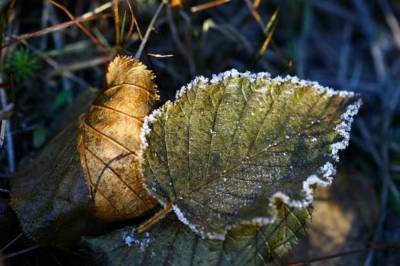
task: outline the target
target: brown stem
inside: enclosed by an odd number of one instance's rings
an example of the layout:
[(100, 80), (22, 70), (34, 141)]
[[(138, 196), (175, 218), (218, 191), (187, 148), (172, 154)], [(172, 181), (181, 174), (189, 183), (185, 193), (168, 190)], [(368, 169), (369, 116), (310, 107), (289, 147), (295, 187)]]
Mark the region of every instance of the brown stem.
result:
[(138, 234), (139, 233), (142, 233), (146, 231), (156, 224), (162, 219), (169, 213), (172, 211), (173, 204), (167, 204), (166, 206), (155, 214), (149, 219), (140, 225), (139, 226), (137, 229)]

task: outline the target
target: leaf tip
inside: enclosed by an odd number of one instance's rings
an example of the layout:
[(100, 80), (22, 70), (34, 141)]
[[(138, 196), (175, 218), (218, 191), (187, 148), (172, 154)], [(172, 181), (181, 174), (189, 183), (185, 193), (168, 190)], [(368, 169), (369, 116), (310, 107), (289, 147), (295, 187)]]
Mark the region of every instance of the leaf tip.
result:
[(128, 56), (122, 56), (118, 55), (110, 62), (106, 76), (107, 84), (110, 86), (114, 86), (126, 84), (132, 84), (141, 87), (145, 89), (157, 99), (159, 98), (155, 83), (154, 82), (155, 76), (153, 72), (146, 67), (143, 63), (136, 59), (132, 57)]

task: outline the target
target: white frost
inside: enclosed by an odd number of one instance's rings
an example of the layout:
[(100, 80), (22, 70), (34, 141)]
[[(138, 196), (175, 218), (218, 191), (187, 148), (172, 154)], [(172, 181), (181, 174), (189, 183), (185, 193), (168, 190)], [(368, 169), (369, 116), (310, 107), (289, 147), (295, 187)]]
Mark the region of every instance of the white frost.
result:
[(205, 76), (198, 76), (191, 82), (185, 86), (182, 86), (180, 90), (176, 92), (176, 99), (177, 99), (183, 96), (186, 92), (191, 90), (193, 88), (200, 84), (208, 84), (209, 80), (210, 79), (203, 77)]
[(153, 122), (161, 115), (165, 108), (170, 102), (168, 100), (163, 106), (153, 111), (152, 113), (145, 117), (141, 130), (140, 136), (141, 144), (141, 149), (142, 151), (147, 148), (148, 144), (146, 137), (151, 131), (150, 127), (149, 125)]
[(331, 145), (332, 154), (331, 154), (333, 159), (337, 161), (339, 161), (338, 151), (345, 149), (348, 145), (350, 137), (351, 125), (353, 121), (353, 117), (357, 114), (359, 109), (363, 102), (359, 99), (357, 102), (352, 105), (348, 106), (346, 112), (341, 115), (342, 122), (336, 126), (335, 130), (337, 131), (339, 135), (343, 137), (343, 140), (339, 142), (335, 143)]
[(205, 230), (199, 225), (195, 225), (190, 223), (179, 208), (178, 206), (174, 205), (173, 204), (173, 209), (178, 219), (183, 223), (188, 226), (191, 230), (199, 235), (202, 239), (206, 238), (215, 240), (219, 240), (223, 241), (225, 239), (225, 235), (223, 234), (205, 233)]
[(122, 237), (123, 242), (129, 247), (135, 245), (139, 247), (139, 250), (143, 252), (148, 245), (150, 244), (151, 240), (150, 234), (149, 232), (145, 232), (144, 235), (141, 240), (137, 239), (136, 233), (136, 229), (134, 228), (128, 232), (123, 232)]
[(267, 72), (252, 73), (248, 71), (243, 73), (239, 72), (235, 68), (227, 71), (212, 75), (211, 80), (203, 76), (199, 76), (197, 77), (185, 86), (182, 86), (180, 90), (176, 94), (176, 99), (178, 99), (186, 93), (195, 87), (201, 85), (207, 85), (220, 83), (230, 78), (239, 78), (243, 77), (248, 78), (251, 83), (258, 80), (267, 80), (271, 82), (276, 84), (280, 84), (286, 82), (290, 82), (297, 85), (304, 87), (305, 86), (309, 86), (313, 88), (322, 94), (325, 94), (329, 96), (336, 95), (343, 97), (350, 97), (354, 96), (354, 93), (350, 91), (344, 91), (334, 90), (331, 88), (320, 85), (318, 82), (306, 80), (299, 79), (298, 77), (294, 76), (287, 75), (286, 77), (276, 76), (275, 78), (271, 78), (271, 74)]

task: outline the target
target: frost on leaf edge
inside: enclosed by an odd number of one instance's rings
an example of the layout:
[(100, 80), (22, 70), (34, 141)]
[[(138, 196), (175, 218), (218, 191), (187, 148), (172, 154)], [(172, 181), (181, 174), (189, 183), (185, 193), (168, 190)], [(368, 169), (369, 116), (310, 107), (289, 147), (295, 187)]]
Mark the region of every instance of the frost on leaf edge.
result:
[[(247, 78), (250, 82), (254, 82), (258, 80), (267, 80), (278, 85), (286, 82), (290, 82), (303, 87), (308, 86), (313, 88), (321, 94), (325, 94), (331, 97), (335, 95), (347, 98), (359, 96), (352, 91), (338, 90), (334, 90), (329, 87), (322, 86), (318, 82), (299, 79), (298, 77), (288, 75), (285, 77), (278, 76), (274, 78), (267, 72), (252, 73), (248, 71), (243, 73), (239, 72), (234, 69), (217, 74), (213, 74), (211, 79), (201, 76), (197, 77), (185, 86), (182, 86), (176, 94), (174, 102), (168, 101), (162, 106), (145, 117), (140, 136), (142, 146), (141, 153), (148, 147), (147, 136), (151, 131), (150, 125), (166, 110), (169, 105), (173, 105), (183, 96), (189, 91), (200, 85), (205, 89), (207, 85), (217, 84), (231, 78)], [(333, 178), (336, 173), (336, 168), (329, 160), (317, 170), (317, 173), (309, 176), (303, 181), (302, 190), (305, 197), (301, 200), (292, 199), (284, 193), (279, 191), (273, 194), (269, 200), (269, 205), (273, 211), (272, 215), (268, 217), (255, 217), (249, 220), (244, 220), (237, 224), (229, 226), (224, 230), (224, 234), (219, 234), (206, 232), (200, 225), (191, 224), (177, 205), (173, 204), (173, 209), (178, 219), (192, 230), (203, 238), (207, 238), (215, 240), (224, 240), (228, 230), (229, 230), (240, 224), (252, 224), (262, 226), (276, 222), (277, 212), (276, 203), (280, 201), (290, 207), (298, 209), (308, 207), (313, 201), (313, 186), (327, 187), (332, 184)], [(362, 104), (362, 100), (359, 98), (352, 104), (347, 106), (346, 110), (341, 116), (341, 122), (335, 127), (335, 131), (344, 139), (330, 145), (331, 151), (330, 157), (337, 163), (339, 160), (339, 151), (343, 150), (349, 145), (351, 126), (354, 118)], [(153, 196), (153, 192), (144, 182), (144, 187)], [(160, 203), (165, 206), (167, 202), (162, 202), (157, 198)], [(139, 156), (142, 161), (143, 156)], [(322, 176), (325, 180), (321, 179)]]

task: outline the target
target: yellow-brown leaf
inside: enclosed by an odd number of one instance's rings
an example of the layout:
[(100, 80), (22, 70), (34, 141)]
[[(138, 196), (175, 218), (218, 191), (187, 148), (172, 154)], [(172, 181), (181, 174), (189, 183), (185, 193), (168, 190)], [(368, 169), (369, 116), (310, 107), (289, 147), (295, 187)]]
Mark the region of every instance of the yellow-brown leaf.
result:
[(95, 205), (95, 212), (97, 217), (107, 220), (116, 220), (134, 217), (142, 214), (156, 205), (156, 201), (147, 193), (143, 186), (143, 178), (138, 168), (138, 154), (141, 148), (140, 133), (144, 117), (148, 114), (154, 102), (158, 98), (156, 87), (153, 82), (153, 73), (137, 60), (127, 57), (116, 57), (109, 67), (107, 77), (108, 88), (101, 92), (92, 105), (89, 112), (81, 118), (80, 125), (79, 148), (81, 161), (89, 186), (92, 199)]

